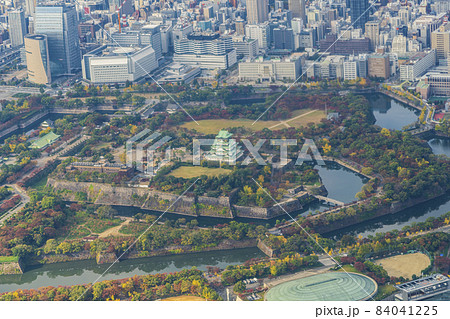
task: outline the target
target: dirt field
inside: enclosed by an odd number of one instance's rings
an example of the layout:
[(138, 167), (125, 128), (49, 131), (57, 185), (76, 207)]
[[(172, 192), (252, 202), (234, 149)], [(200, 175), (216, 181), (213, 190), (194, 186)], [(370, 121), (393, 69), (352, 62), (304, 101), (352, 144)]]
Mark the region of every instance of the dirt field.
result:
[(405, 278), (411, 279), (413, 274), (420, 276), (422, 270), (423, 270), (430, 265), (430, 260), (425, 254), (421, 253), (412, 253), (414, 254), (399, 255), (387, 258), (381, 259), (374, 262), (379, 265), (380, 265), (387, 271), (389, 276), (393, 276), (398, 277), (402, 276)]
[(200, 297), (195, 296), (181, 295), (183, 296), (172, 297), (164, 299), (161, 300), (163, 301), (204, 301), (206, 300)]
[(131, 222), (131, 218), (127, 218), (123, 223), (118, 226), (113, 227), (99, 234), (99, 238), (105, 238), (111, 236), (131, 236), (129, 235), (123, 234), (119, 232), (120, 228), (123, 226), (127, 225)]
[(188, 178), (186, 179), (202, 176), (200, 175), (215, 176), (230, 174), (232, 171), (228, 169), (218, 168), (210, 168), (198, 166), (192, 166), (194, 167), (187, 166), (183, 166), (176, 169), (169, 173), (169, 175), (174, 176), (178, 178), (182, 177), (183, 178)]
[(217, 134), (221, 129), (225, 129), (237, 127), (243, 127), (249, 129), (253, 131), (259, 131), (265, 128), (268, 128), (281, 122), (277, 121), (258, 121), (253, 126), (254, 120), (238, 119), (236, 120), (204, 120), (196, 121), (200, 124), (198, 125), (194, 122), (189, 122), (180, 126), (193, 130), (195, 130), (200, 133), (207, 134)]

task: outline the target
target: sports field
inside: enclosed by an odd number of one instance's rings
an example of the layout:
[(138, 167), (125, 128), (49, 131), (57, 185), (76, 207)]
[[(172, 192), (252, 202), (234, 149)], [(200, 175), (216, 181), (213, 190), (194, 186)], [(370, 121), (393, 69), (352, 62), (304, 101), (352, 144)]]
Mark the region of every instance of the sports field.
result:
[(430, 265), (430, 259), (425, 254), (421, 253), (412, 253), (414, 254), (399, 255), (382, 259), (376, 261), (376, 264), (380, 265), (387, 271), (389, 276), (399, 277), (401, 276), (411, 279), (413, 274), (420, 276), (422, 270), (423, 270)]
[(162, 301), (204, 301), (206, 300), (200, 297), (195, 296), (181, 295), (181, 296), (166, 298), (167, 299), (162, 299)]
[(335, 272), (330, 272), (289, 281), (278, 285), (268, 290), (265, 296), (265, 300), (272, 301), (350, 301), (367, 300), (377, 293), (377, 285), (374, 280), (364, 275), (355, 273)]
[(212, 176), (217, 176), (221, 175), (230, 174), (232, 171), (228, 169), (218, 168), (210, 168), (198, 166), (182, 166), (170, 172), (168, 175), (174, 176), (178, 178), (186, 178), (186, 179), (198, 177), (203, 175)]

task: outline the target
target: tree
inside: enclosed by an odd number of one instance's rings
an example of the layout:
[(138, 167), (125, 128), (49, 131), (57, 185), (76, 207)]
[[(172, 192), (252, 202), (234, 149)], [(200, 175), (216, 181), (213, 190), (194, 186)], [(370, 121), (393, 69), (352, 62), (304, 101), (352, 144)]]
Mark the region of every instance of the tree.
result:
[(233, 289), (234, 292), (238, 293), (242, 293), (244, 290), (245, 292), (246, 286), (242, 281), (238, 281), (235, 285)]

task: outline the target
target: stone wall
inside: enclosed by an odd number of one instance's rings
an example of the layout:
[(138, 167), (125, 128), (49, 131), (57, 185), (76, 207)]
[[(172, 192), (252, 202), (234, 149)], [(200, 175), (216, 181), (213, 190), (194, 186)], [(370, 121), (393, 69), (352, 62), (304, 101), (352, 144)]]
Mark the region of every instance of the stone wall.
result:
[[(140, 207), (140, 209), (164, 212), (165, 211), (184, 215), (228, 218), (241, 217), (263, 219), (268, 219), (279, 216), (285, 215), (285, 211), (277, 205), (268, 208), (256, 207), (247, 207), (234, 205), (229, 197), (218, 197), (218, 198), (203, 196), (194, 197), (150, 190), (148, 188), (118, 187), (114, 187), (108, 184), (82, 182), (60, 181), (49, 177), (48, 184), (54, 187), (65, 201), (77, 201), (77, 193), (81, 192), (87, 194), (87, 201), (93, 203), (100, 205), (108, 205)], [(302, 209), (302, 206), (297, 199), (290, 199), (280, 204), (289, 213)]]
[(22, 274), (23, 272), (22, 268), (19, 262), (3, 262), (5, 263), (0, 263), (0, 275), (7, 275), (18, 274)]

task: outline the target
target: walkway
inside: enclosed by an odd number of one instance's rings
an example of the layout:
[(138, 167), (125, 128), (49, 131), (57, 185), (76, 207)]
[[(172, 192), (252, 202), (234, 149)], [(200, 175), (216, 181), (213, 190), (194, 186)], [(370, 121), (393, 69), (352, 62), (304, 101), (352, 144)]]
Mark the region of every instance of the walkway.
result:
[(21, 201), (19, 205), (12, 209), (0, 218), (0, 225), (4, 225), (2, 224), (11, 217), (22, 209), (30, 200), (30, 199), (25, 190), (24, 190), (19, 186), (15, 184), (11, 184), (13, 185), (5, 185), (5, 186), (14, 188), (15, 192), (20, 196), (21, 196)]
[(317, 111), (318, 110), (314, 110), (301, 114), (297, 116), (284, 121), (280, 121), (280, 123), (274, 125), (268, 128), (271, 129), (272, 129), (278, 126), (283, 125), (287, 127), (287, 128), (292, 127), (287, 123), (289, 122), (305, 116)]

